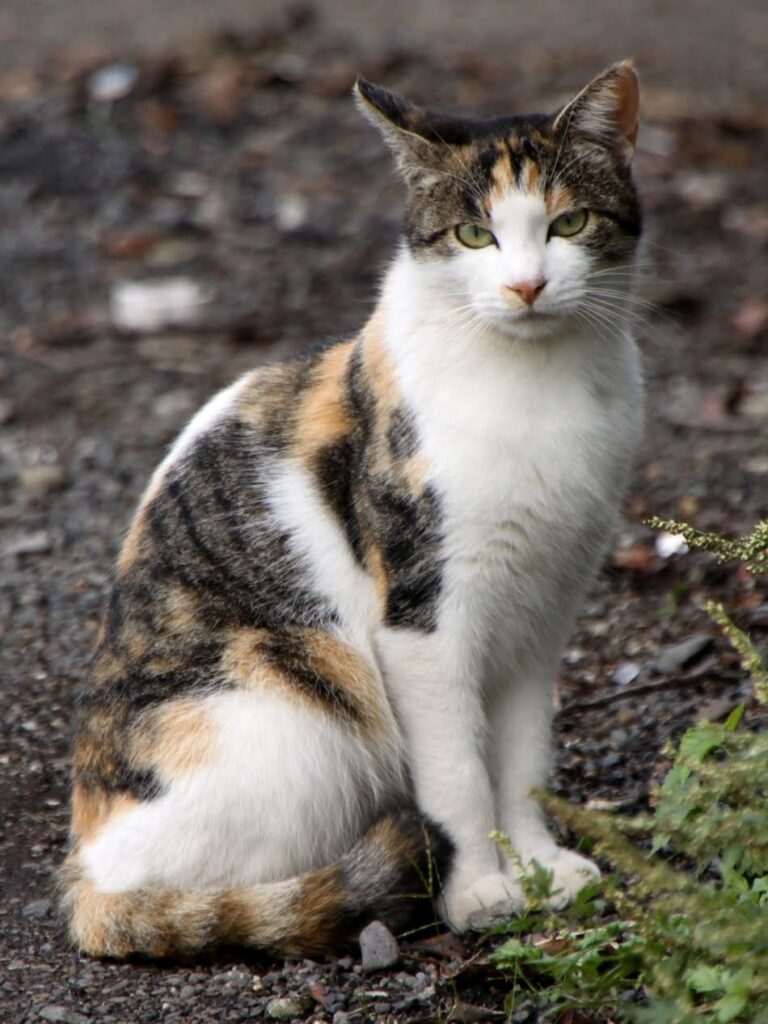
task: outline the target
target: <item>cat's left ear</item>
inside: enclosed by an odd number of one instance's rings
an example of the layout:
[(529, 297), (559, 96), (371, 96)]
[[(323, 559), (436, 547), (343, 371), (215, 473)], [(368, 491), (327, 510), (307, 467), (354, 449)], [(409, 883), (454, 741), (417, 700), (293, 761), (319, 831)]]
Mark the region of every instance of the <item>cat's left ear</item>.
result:
[(637, 74), (631, 61), (623, 61), (610, 67), (596, 78), (559, 112), (554, 121), (554, 131), (564, 133), (577, 133), (613, 147), (622, 161), (629, 164), (635, 148), (638, 130), (639, 86)]
[(435, 139), (429, 115), (425, 111), (401, 97), (358, 76), (353, 89), (353, 94), (358, 107), (363, 114), (379, 131), (394, 155), (399, 169), (408, 183), (432, 173), (438, 173), (445, 160), (445, 146)]

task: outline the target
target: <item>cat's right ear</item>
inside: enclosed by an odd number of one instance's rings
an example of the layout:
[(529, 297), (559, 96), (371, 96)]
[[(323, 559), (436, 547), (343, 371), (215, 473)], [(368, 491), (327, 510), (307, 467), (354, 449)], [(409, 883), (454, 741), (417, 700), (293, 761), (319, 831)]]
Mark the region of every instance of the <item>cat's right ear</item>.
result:
[(358, 76), (353, 89), (353, 94), (359, 110), (379, 131), (394, 155), (398, 168), (407, 182), (412, 183), (432, 173), (438, 173), (444, 160), (443, 147), (425, 137), (425, 133), (429, 133), (429, 119), (425, 111), (399, 96)]

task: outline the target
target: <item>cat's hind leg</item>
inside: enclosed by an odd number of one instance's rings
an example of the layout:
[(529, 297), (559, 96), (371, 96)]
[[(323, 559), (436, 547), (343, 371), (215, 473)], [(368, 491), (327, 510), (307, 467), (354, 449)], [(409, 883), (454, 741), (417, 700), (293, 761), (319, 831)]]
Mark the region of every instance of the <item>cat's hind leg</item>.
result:
[[(334, 860), (353, 845), (384, 803), (393, 804), (394, 765), (381, 764), (365, 739), (345, 722), (275, 689), (236, 689), (186, 701), (169, 702), (152, 713), (130, 739), (133, 765), (151, 772), (157, 783), (155, 793), (144, 799), (122, 798), (102, 825), (79, 838), (81, 866), (98, 891), (116, 893), (157, 885), (188, 889), (244, 885), (290, 877)], [(83, 804), (83, 785), (76, 788), (75, 803)]]

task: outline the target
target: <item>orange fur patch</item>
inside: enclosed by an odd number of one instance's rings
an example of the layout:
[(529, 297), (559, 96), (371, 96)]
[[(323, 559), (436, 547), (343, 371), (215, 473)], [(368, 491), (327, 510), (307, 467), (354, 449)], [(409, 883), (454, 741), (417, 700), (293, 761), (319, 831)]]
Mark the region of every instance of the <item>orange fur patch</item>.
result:
[(310, 459), (319, 450), (335, 442), (350, 432), (352, 426), (346, 411), (344, 399), (344, 380), (354, 343), (350, 341), (333, 347), (320, 359), (315, 372), (313, 383), (303, 396), (297, 415), (294, 442), (295, 451), (301, 458)]
[(429, 461), (423, 453), (418, 452), (407, 461), (404, 468), (404, 472), (412, 495), (416, 497), (420, 496), (424, 491), (426, 480), (430, 467)]
[(131, 743), (131, 762), (138, 767), (154, 771), (163, 782), (169, 783), (203, 766), (212, 755), (216, 739), (215, 728), (209, 713), (199, 701), (189, 699), (174, 701), (163, 705), (144, 716), (134, 732)]
[(186, 633), (195, 625), (199, 607), (199, 601), (195, 592), (182, 586), (175, 586), (168, 589), (165, 602), (162, 624), (164, 630), (170, 633)]
[(393, 362), (384, 342), (384, 333), (386, 318), (386, 308), (382, 302), (375, 311), (363, 330), (361, 337), (363, 352), (363, 366), (366, 376), (375, 390), (380, 405), (390, 411), (400, 404), (401, 398)]
[(121, 673), (125, 671), (125, 664), (123, 660), (118, 658), (106, 649), (100, 648), (96, 657), (91, 675), (91, 680), (96, 686), (100, 686), (117, 678)]
[[(390, 729), (390, 723), (381, 687), (367, 661), (351, 646), (321, 630), (302, 629), (295, 631), (306, 652), (304, 665), (308, 672), (329, 683), (344, 694), (354, 708), (361, 724), (367, 733), (382, 736)], [(239, 629), (231, 631), (222, 658), (222, 669), (232, 679), (245, 689), (277, 689), (288, 698), (318, 706), (318, 699), (272, 662), (263, 648), (268, 648), (270, 634), (268, 630), (256, 629)]]
[(540, 190), (540, 178), (541, 174), (540, 167), (533, 161), (527, 159), (522, 176), (525, 190), (529, 193), (534, 193)]
[(492, 202), (499, 202), (511, 191), (517, 187), (512, 163), (509, 154), (502, 150), (492, 169), (490, 193)]
[(546, 203), (548, 212), (551, 218), (555, 217), (574, 208), (575, 200), (571, 191), (568, 187), (561, 184), (555, 184), (547, 191), (546, 198)]
[(118, 573), (124, 573), (138, 558), (146, 532), (142, 514), (140, 510), (133, 522), (121, 549), (117, 564)]
[(100, 789), (90, 790), (76, 783), (73, 788), (72, 800), (71, 831), (73, 838), (81, 842), (91, 841), (105, 824), (138, 805), (138, 800), (127, 794), (109, 794)]
[(380, 613), (383, 618), (386, 610), (389, 582), (381, 548), (375, 544), (371, 544), (368, 548), (365, 555), (365, 563), (368, 571), (373, 579), (379, 601)]

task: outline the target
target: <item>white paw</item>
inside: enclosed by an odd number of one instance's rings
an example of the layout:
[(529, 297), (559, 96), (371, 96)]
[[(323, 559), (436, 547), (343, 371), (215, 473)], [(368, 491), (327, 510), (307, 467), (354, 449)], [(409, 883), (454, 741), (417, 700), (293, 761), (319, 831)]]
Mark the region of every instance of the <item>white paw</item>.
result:
[(463, 932), (469, 929), (483, 931), (496, 922), (506, 920), (524, 907), (525, 899), (521, 886), (511, 877), (500, 872), (482, 876), (469, 886), (456, 886), (450, 883), (438, 904), (439, 915), (456, 931)]
[(551, 887), (551, 894), (548, 903), (553, 909), (561, 909), (571, 903), (582, 888), (589, 883), (601, 877), (600, 869), (590, 860), (572, 851), (558, 847), (553, 847), (539, 853), (531, 853), (528, 860), (534, 859), (543, 867), (553, 873)]

